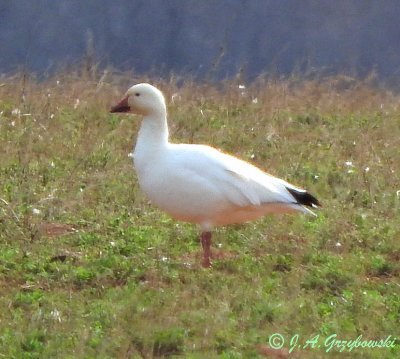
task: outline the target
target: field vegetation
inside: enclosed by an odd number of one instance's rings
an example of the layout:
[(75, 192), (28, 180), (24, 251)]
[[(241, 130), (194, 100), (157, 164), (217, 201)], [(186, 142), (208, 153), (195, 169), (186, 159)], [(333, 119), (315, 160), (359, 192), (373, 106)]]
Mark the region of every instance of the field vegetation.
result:
[[(343, 76), (311, 78), (293, 76), (283, 79), (263, 77), (248, 85), (234, 79), (216, 84), (199, 82), (171, 75), (168, 79), (138, 77), (133, 73), (64, 71), (40, 80), (27, 73), (0, 77), (0, 358), (241, 358), (400, 358), (400, 339), (388, 348), (327, 349), (323, 342), (334, 333), (340, 340), (400, 338), (400, 228), (400, 96), (376, 84), (373, 77), (361, 81)], [(214, 233), (215, 260), (212, 270), (200, 267), (199, 230), (193, 225), (173, 220), (150, 204), (138, 187), (131, 155), (140, 121), (137, 116), (109, 114), (109, 109), (134, 82), (149, 81), (164, 91), (168, 102), (171, 141), (209, 144), (253, 163), (263, 169), (307, 189), (324, 204), (316, 218), (302, 214), (270, 217), (254, 222), (216, 229)], [(277, 332), (286, 340), (281, 349), (272, 349), (270, 339)], [(305, 345), (306, 341), (317, 337), (318, 345)], [(298, 338), (298, 346), (290, 353), (294, 338)]]

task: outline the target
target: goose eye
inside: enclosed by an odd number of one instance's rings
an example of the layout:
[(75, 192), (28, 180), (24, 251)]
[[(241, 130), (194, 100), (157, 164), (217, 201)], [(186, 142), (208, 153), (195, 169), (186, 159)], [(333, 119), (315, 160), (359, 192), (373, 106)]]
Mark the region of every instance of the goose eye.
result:
[(140, 96), (140, 93), (135, 93), (135, 96)]

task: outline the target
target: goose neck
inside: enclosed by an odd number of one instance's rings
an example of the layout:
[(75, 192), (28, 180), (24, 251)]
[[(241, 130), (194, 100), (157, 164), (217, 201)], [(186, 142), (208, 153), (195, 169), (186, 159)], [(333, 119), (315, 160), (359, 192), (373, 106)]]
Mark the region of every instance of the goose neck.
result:
[(139, 131), (137, 142), (137, 146), (143, 146), (152, 148), (167, 145), (168, 141), (168, 127), (167, 122), (166, 115), (161, 116), (159, 115), (149, 115), (144, 117), (142, 121), (141, 127)]

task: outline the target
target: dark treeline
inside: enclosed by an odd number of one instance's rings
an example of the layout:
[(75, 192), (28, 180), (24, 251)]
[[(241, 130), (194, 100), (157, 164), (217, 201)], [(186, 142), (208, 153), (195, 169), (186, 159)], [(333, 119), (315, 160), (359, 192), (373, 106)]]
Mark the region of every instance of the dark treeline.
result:
[(381, 79), (395, 81), (400, 67), (400, 2), (396, 0), (278, 0), (119, 0), (107, 1), (85, 0), (0, 0), (0, 72), (15, 71), (23, 66), (31, 71), (42, 73), (56, 70), (59, 66), (73, 63), (81, 59), (88, 51), (105, 66), (112, 65), (121, 69), (133, 69), (139, 72), (154, 71), (163, 74), (171, 72), (189, 73), (195, 76), (214, 75), (218, 77), (232, 76), (242, 71), (247, 77), (252, 78), (261, 73), (288, 74), (296, 71), (305, 72), (315, 69), (334, 73), (339, 72), (354, 76), (364, 76), (374, 70)]

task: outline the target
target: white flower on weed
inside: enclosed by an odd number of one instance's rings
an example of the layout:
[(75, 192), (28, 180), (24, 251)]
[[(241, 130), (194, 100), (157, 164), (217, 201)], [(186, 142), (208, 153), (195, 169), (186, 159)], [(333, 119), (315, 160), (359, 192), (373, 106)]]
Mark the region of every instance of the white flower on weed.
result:
[(250, 157), (252, 159), (256, 158), (255, 157), (255, 154), (251, 154)]
[(52, 114), (50, 115), (50, 119), (52, 119), (56, 116), (53, 114)]
[(168, 261), (168, 257), (161, 257), (161, 261), (164, 262)]
[(319, 179), (319, 175), (314, 175), (314, 179), (316, 180)]
[(58, 322), (61, 323), (62, 319), (61, 317), (61, 313), (56, 309), (55, 309), (50, 312), (50, 317), (51, 317)]
[(245, 96), (246, 94), (246, 90), (245, 92), (246, 86), (243, 84), (239, 84), (238, 87), (239, 90), (242, 90), (240, 93), (241, 96)]
[(175, 99), (179, 100), (181, 99), (181, 95), (180, 97), (179, 93), (174, 93), (171, 97), (172, 104), (173, 103), (175, 103)]
[(19, 116), (21, 112), (20, 109), (16, 108), (14, 108), (11, 112), (12, 115), (15, 116)]
[(223, 247), (222, 246), (222, 243), (218, 243), (217, 246), (219, 248)]
[(337, 247), (341, 247), (343, 245), (339, 242), (338, 242), (334, 245)]
[(400, 198), (400, 190), (397, 190), (396, 192), (396, 196)]
[[(354, 167), (353, 162), (351, 161), (346, 161), (345, 164), (347, 167)], [(354, 173), (354, 170), (350, 168), (347, 170), (348, 175), (349, 174)]]
[(115, 245), (116, 245), (114, 241), (110, 241), (109, 244), (110, 242), (110, 246), (115, 247)]
[(252, 102), (253, 104), (257, 104), (258, 102), (258, 98), (257, 97), (253, 99)]
[(41, 211), (40, 210), (36, 208), (32, 208), (32, 213), (37, 215), (41, 213)]
[(366, 171), (364, 172), (369, 172), (370, 170), (369, 166), (368, 168), (367, 166), (364, 170)]
[(134, 156), (132, 152), (130, 153), (128, 153), (128, 157), (133, 158)]
[(53, 161), (51, 161), (50, 164), (51, 167), (54, 168), (55, 168), (55, 165)]
[(14, 127), (15, 125), (15, 121), (11, 121), (10, 125)]
[(77, 98), (74, 105), (74, 109), (77, 109), (78, 105), (79, 107), (80, 102), (81, 101)]

